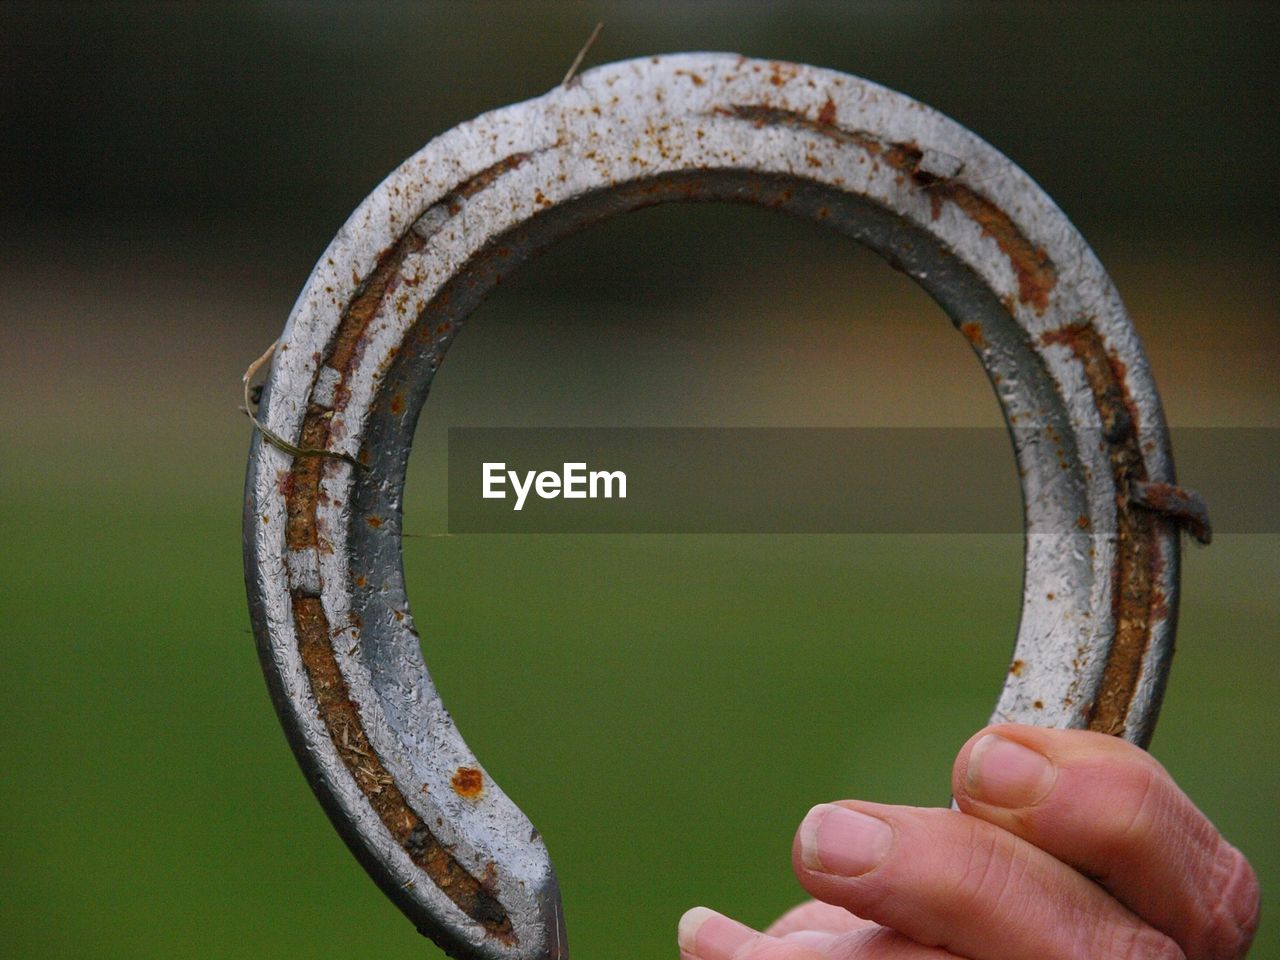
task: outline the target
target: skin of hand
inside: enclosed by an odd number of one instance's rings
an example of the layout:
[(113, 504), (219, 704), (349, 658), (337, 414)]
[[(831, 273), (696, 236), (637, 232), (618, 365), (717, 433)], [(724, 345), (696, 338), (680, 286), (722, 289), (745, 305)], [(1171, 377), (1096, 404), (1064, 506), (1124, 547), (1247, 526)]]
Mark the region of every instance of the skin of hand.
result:
[(851, 800), (815, 806), (801, 822), (793, 847), (793, 869), (814, 900), (791, 911), (762, 933), (700, 906), (684, 914), (678, 932), (681, 960), (1143, 960), (1235, 960), (1246, 955), (1258, 922), (1260, 894), (1255, 874), (1244, 856), (1227, 842), (1151, 756), (1131, 743), (1103, 734), (1004, 724), (980, 730), (960, 750), (953, 769), (952, 788), (959, 810), (891, 806)]

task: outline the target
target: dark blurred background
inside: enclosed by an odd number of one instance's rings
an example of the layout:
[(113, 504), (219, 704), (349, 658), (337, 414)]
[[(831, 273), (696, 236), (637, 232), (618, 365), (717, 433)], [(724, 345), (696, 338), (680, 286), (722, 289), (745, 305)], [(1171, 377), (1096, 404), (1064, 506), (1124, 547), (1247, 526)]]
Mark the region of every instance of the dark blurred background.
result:
[[(340, 844), (295, 768), (264, 692), (245, 613), (238, 530), (247, 423), (237, 411), (240, 373), (276, 336), (313, 263), (352, 208), (402, 159), (457, 122), (554, 87), (597, 19), (606, 27), (586, 63), (705, 48), (807, 62), (865, 76), (936, 106), (993, 143), (1036, 177), (1087, 236), (1116, 280), (1147, 346), (1171, 423), (1180, 426), (1280, 426), (1277, 356), (1277, 10), (1270, 4), (672, 3), (528, 2), (362, 4), (358, 3), (0, 5), (0, 244), (0, 586), (1, 742), (0, 953), (12, 957), (438, 956), (385, 901)], [(945, 804), (951, 756), (994, 703), (1016, 626), (1021, 544), (1017, 536), (443, 536), (442, 441), (451, 425), (999, 425), (999, 411), (962, 338), (911, 283), (842, 239), (756, 210), (677, 206), (640, 212), (568, 241), (504, 285), (457, 341), (426, 408), (409, 491), (405, 559), (432, 672), (475, 751), (544, 832), (560, 872), (576, 956), (671, 957), (679, 911), (702, 902), (761, 925), (800, 897), (787, 863), (791, 833), (810, 803), (841, 796)], [(1280, 536), (1236, 534), (1187, 555), (1179, 655), (1153, 751), (1258, 867), (1270, 915), (1280, 904), (1278, 654)], [(1256, 957), (1280, 955), (1280, 930), (1265, 918)]]

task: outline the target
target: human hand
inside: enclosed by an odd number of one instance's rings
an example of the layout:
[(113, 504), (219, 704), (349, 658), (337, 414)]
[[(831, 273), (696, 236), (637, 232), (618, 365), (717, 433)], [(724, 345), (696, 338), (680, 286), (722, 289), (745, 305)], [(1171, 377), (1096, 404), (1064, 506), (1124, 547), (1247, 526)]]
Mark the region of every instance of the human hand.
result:
[(851, 800), (813, 807), (800, 826), (793, 847), (793, 870), (816, 900), (795, 908), (762, 933), (702, 907), (687, 912), (679, 924), (681, 960), (1138, 960), (1235, 960), (1246, 954), (1258, 921), (1259, 887), (1250, 864), (1195, 807), (1156, 760), (1136, 746), (1108, 735), (1003, 724), (982, 730), (963, 746), (953, 767), (952, 788), (960, 811), (884, 805)]

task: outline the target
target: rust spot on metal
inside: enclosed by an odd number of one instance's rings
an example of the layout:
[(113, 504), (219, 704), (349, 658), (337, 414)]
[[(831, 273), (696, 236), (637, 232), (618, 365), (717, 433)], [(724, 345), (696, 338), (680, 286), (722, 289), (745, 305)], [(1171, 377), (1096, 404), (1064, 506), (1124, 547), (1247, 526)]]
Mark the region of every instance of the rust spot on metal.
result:
[(393, 414), (398, 415), (404, 411), (405, 407), (405, 401), (402, 394), (398, 393), (392, 397), (390, 404), (390, 409)]
[(1033, 702), (1034, 709), (1039, 710), (1044, 710), (1044, 702), (1038, 699)]
[(381, 527), (384, 521), (383, 518), (374, 515), (366, 517), (366, 523), (372, 528), (377, 529)]
[(1173, 506), (1175, 488), (1169, 484), (1147, 483), (1145, 498), (1147, 505), (1154, 509), (1166, 512), (1170, 511)]
[(484, 780), (483, 775), (479, 769), (470, 767), (459, 767), (455, 772), (451, 780), (451, 786), (458, 795), (470, 800), (478, 799), (484, 790)]
[[(315, 548), (319, 541), (316, 524), (316, 508), (318, 504), (319, 481), (324, 461), (317, 457), (295, 457), (290, 471), (286, 497), (286, 520), (285, 537), (288, 548), (292, 550)], [(328, 421), (322, 417), (322, 409), (312, 404), (300, 435), (299, 447), (321, 449), (328, 443)]]
[(1130, 492), (1131, 500), (1136, 504), (1172, 520), (1184, 528), (1200, 543), (1206, 545), (1212, 542), (1212, 529), (1207, 508), (1202, 498), (1192, 491), (1173, 484), (1138, 481), (1132, 484)]
[(1154, 588), (1159, 560), (1153, 513), (1134, 508), (1127, 493), (1135, 481), (1146, 481), (1146, 470), (1138, 439), (1139, 418), (1126, 386), (1124, 365), (1110, 354), (1097, 330), (1086, 320), (1041, 334), (1041, 344), (1066, 346), (1081, 364), (1103, 426), (1103, 436), (1117, 494), (1115, 546), (1117, 556), (1112, 579), (1112, 615), (1116, 633), (1105, 665), (1099, 696), (1091, 706), (1089, 729), (1122, 736), (1151, 635), (1153, 622), (1160, 617), (1157, 608), (1164, 605)]
[(836, 124), (837, 118), (837, 108), (832, 98), (828, 96), (825, 102), (818, 112), (817, 119), (818, 123), (827, 126), (832, 126)]
[[(938, 177), (913, 165), (912, 178), (919, 184), (927, 188), (931, 196), (952, 202), (996, 242), (1011, 264), (1018, 282), (1018, 298), (1021, 303), (1029, 305), (1040, 315), (1048, 306), (1050, 294), (1057, 282), (1056, 269), (1043, 249), (1035, 246), (1017, 227), (1009, 216), (991, 200), (955, 178)], [(940, 213), (940, 207), (934, 207), (934, 220)]]
[[(1043, 345), (1062, 345), (1068, 347), (1081, 363), (1086, 377), (1095, 395), (1095, 402), (1102, 420), (1104, 439), (1110, 444), (1122, 443), (1127, 438), (1133, 438), (1133, 453), (1141, 464), (1141, 456), (1136, 444), (1137, 412), (1123, 387), (1124, 367), (1109, 355), (1095, 329), (1087, 322), (1080, 322), (1042, 333), (1040, 340)], [(1145, 479), (1145, 472), (1142, 477), (1134, 476), (1128, 479)]]
[(497, 866), (493, 860), (486, 863), (483, 876), (480, 882), (482, 887), (489, 892), (496, 895), (499, 886)]
[(521, 152), (512, 154), (486, 168), (455, 188), (455, 194), (465, 199), (473, 196), (489, 186), (504, 174), (517, 168), (530, 158), (530, 154)]
[(980, 350), (986, 348), (986, 342), (982, 332), (981, 326), (975, 322), (962, 323), (959, 328), (961, 332), (975, 348)]
[(795, 78), (797, 74), (797, 66), (791, 63), (774, 61), (770, 63), (770, 73), (769, 80), (770, 84), (777, 87), (781, 87)]
[(1015, 659), (1010, 666), (1009, 673), (1014, 676), (1020, 676), (1022, 673), (1026, 663), (1020, 659)]

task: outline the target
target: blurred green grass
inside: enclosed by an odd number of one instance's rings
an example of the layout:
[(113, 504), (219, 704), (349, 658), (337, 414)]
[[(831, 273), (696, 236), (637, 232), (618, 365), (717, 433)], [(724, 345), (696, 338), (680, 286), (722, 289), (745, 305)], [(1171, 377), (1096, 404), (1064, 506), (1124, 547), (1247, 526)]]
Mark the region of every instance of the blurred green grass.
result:
[[(842, 795), (921, 804), (945, 804), (951, 756), (970, 731), (982, 723), (999, 686), (1016, 619), (1021, 547), (1019, 537), (536, 537), (458, 536), (407, 540), (410, 589), (432, 671), (471, 746), (545, 833), (560, 874), (576, 956), (672, 956), (675, 919), (686, 906), (704, 902), (762, 924), (799, 898), (787, 861), (791, 834), (809, 804)], [(173, 487), (121, 482), (91, 498), (72, 482), (57, 490), (4, 485), (2, 573), (6, 596), (3, 818), (6, 852), (0, 867), (0, 938), (9, 957), (437, 956), (370, 883), (336, 837), (299, 775), (270, 708), (248, 631), (239, 558), (238, 491), (230, 469), (217, 469), (220, 485), (174, 495)], [(1231, 838), (1248, 851), (1271, 892), (1280, 882), (1273, 804), (1280, 791), (1275, 701), (1277, 537), (1240, 535), (1188, 555), (1180, 650), (1154, 751)], [(1273, 956), (1280, 938), (1265, 925), (1256, 956)]]
[[(251, 285), (196, 260), (179, 270), (96, 270), (24, 261), (0, 276), (10, 293), (0, 376), (9, 388), (0, 467), (0, 656), (7, 685), (2, 711), (0, 956), (26, 958), (346, 956), (439, 957), (365, 877), (310, 794), (273, 716), (249, 631), (240, 561), (241, 475), (249, 429), (235, 410), (241, 370), (277, 329), (294, 289)], [(801, 897), (788, 865), (791, 834), (811, 803), (844, 796), (921, 804), (946, 804), (951, 757), (995, 703), (1015, 631), (1021, 573), (1019, 536), (417, 536), (404, 541), (410, 596), (434, 678), (475, 753), (543, 831), (560, 875), (575, 956), (672, 957), (676, 918), (701, 902), (762, 925)], [(405, 526), (415, 535), (442, 532), (443, 438), (447, 426), (545, 424), (996, 425), (996, 404), (963, 340), (921, 292), (866, 254), (763, 214), (707, 207), (650, 211), (569, 241), (501, 289), (470, 323), (433, 388), (410, 473)], [(1179, 652), (1153, 751), (1260, 870), (1269, 918), (1280, 883), (1274, 804), (1280, 793), (1280, 618), (1275, 601), (1280, 535), (1250, 535), (1187, 551)], [(1180, 423), (1276, 423), (1269, 274), (1202, 258), (1194, 265), (1110, 265), (1143, 327), (1171, 418)], [(749, 228), (765, 243), (748, 284), (701, 282), (702, 297), (671, 304), (662, 286), (667, 273), (703, 275), (702, 262), (655, 255), (616, 297), (570, 303), (553, 295), (568, 274), (594, 294), (633, 235), (692, 236), (729, 268), (749, 256), (735, 240)], [(1280, 952), (1280, 932), (1265, 918), (1256, 957)]]

